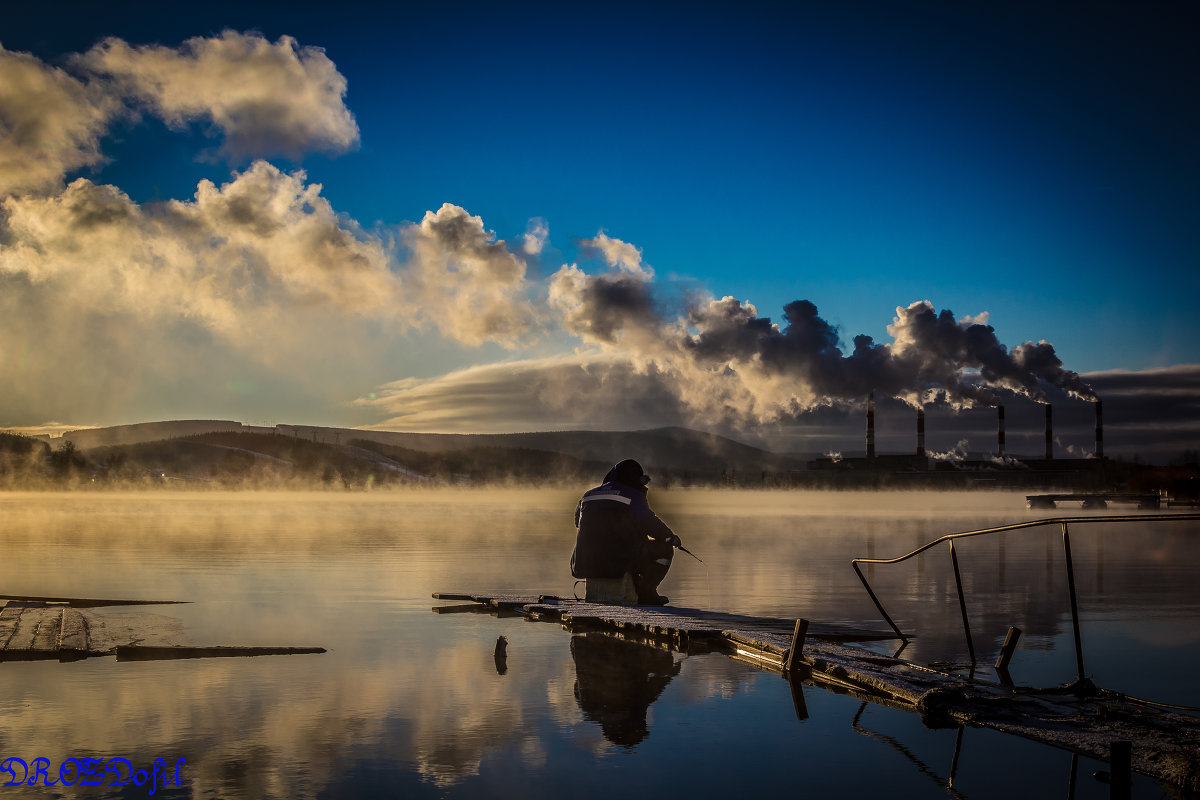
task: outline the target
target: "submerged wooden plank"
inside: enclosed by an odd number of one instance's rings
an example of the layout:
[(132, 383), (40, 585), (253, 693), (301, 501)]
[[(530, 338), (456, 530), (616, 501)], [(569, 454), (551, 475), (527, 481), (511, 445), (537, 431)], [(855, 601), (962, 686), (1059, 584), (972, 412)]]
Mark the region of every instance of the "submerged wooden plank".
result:
[(53, 659), (70, 660), (91, 656), (117, 655), (118, 660), (145, 660), (324, 653), (326, 649), (318, 647), (284, 647), (192, 646), (180, 643), (183, 627), (179, 619), (144, 612), (92, 613), (63, 605), (28, 601), (10, 601), (0, 608), (0, 661)]
[(51, 596), (33, 596), (0, 594), (0, 600), (20, 602), (48, 604), (58, 604), (76, 608), (86, 608), (110, 606), (180, 604), (188, 603), (191, 601), (163, 600), (100, 599), (92, 598), (66, 598)]
[(137, 661), (227, 657), (248, 657), (268, 655), (316, 654), (328, 652), (322, 647), (277, 647), (223, 646), (200, 647), (192, 646), (155, 646), (125, 645), (116, 647), (116, 656), (118, 661)]

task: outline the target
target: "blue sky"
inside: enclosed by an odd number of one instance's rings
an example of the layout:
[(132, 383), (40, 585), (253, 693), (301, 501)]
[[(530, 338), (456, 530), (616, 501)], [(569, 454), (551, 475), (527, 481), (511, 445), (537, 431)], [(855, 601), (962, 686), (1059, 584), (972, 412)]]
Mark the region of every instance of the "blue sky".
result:
[[(807, 299), (838, 333), (844, 356), (859, 333), (885, 345), (898, 308), (920, 301), (987, 324), (1005, 348), (1047, 340), (1067, 370), (1086, 374), (1171, 368), (1200, 363), (1200, 324), (1196, 320), (1200, 158), (1194, 144), (1200, 121), (1198, 13), (1187, 3), (1086, 5), (814, 2), (736, 4), (393, 4), (203, 4), (164, 11), (151, 4), (24, 6), (0, 22), (0, 45), (92, 87), (111, 84), (115, 74), (71, 61), (111, 36), (132, 47), (181, 48), (185, 40), (231, 32), (320, 49), (345, 82), (344, 105), (358, 131), (348, 147), (318, 135), (290, 148), (227, 147), (235, 124), (193, 108), (177, 119), (128, 92), (97, 134), (100, 157), (66, 166), (58, 184), (19, 190), (52, 195), (80, 175), (96, 186), (115, 186), (141, 210), (193, 199), (202, 179), (221, 187), (262, 160), (286, 175), (301, 169), (337, 218), (363, 238), (395, 245), (385, 259), (399, 275), (412, 255), (402, 233), (448, 203), (473, 216), (514, 254), (535, 219), (549, 228), (541, 252), (523, 255), (527, 295), (544, 306), (546, 284), (567, 264), (593, 275), (625, 268), (604, 259), (598, 233), (638, 248), (660, 322), (688, 309), (696, 296), (735, 297), (781, 325), (784, 304)], [(333, 354), (268, 358), (225, 344), (225, 373), (192, 381), (228, 387), (223, 395), (154, 380), (165, 365), (201, 352), (200, 339), (233, 335), (204, 324), (130, 368), (114, 356), (107, 375), (80, 362), (81, 385), (40, 379), (58, 397), (104, 392), (111, 381), (141, 381), (117, 403), (51, 401), (31, 390), (0, 410), (0, 425), (107, 424), (182, 415), (335, 424), (384, 424), (391, 410), (369, 403), (404, 381), (430, 381), (499, 363), (561, 357), (595, 345), (673, 375), (656, 353), (558, 326), (520, 343), (504, 336), (458, 337), (436, 321), (399, 328), (384, 313), (349, 331), (353, 308), (334, 327), (363, 358), (353, 368)], [(671, 415), (646, 414), (628, 422), (707, 420), (686, 397)], [(786, 396), (754, 390), (756, 401), (795, 410)], [(325, 378), (298, 379), (300, 365)], [(777, 422), (779, 410), (748, 416)]]

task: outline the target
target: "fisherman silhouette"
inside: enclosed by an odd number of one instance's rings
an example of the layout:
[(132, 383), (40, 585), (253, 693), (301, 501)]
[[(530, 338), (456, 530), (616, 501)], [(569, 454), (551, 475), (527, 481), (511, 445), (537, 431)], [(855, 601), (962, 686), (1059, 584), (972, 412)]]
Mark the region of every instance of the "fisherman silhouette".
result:
[(657, 589), (669, 570), (673, 556), (673, 547), (681, 546), (681, 539), (651, 511), (646, 498), (647, 486), (650, 480), (636, 460), (628, 459), (616, 464), (606, 475), (603, 483), (584, 494), (575, 512), (575, 523), (578, 530), (575, 548), (571, 557), (571, 569), (573, 577), (584, 579), (619, 579), (630, 572), (641, 605), (666, 605), (668, 598), (658, 594)]
[(647, 713), (650, 704), (656, 700), (681, 667), (669, 652), (649, 645), (622, 640), (600, 632), (572, 635), (570, 646), (576, 669), (575, 697), (585, 718), (599, 724), (605, 738), (617, 745), (632, 748), (648, 736)]

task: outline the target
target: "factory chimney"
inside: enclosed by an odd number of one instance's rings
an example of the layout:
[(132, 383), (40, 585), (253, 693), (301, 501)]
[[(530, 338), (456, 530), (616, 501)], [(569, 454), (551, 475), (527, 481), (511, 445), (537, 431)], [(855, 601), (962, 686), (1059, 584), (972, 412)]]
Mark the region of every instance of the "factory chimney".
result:
[(1053, 424), (1052, 405), (1046, 403), (1045, 410), (1045, 460), (1053, 460)]
[(871, 390), (868, 397), (866, 427), (866, 459), (875, 459), (875, 395), (874, 390)]
[(919, 457), (925, 457), (925, 413), (923, 407), (917, 409), (917, 416), (916, 420), (917, 428), (917, 446), (916, 455)]
[(998, 457), (1002, 459), (1006, 456), (1005, 429), (1005, 407), (1001, 404), (998, 408), (998, 415), (997, 419), (998, 423)]
[(1103, 452), (1103, 434), (1102, 411), (1102, 403), (1098, 398), (1095, 403), (1096, 424), (1095, 428), (1096, 458), (1101, 459), (1104, 457)]

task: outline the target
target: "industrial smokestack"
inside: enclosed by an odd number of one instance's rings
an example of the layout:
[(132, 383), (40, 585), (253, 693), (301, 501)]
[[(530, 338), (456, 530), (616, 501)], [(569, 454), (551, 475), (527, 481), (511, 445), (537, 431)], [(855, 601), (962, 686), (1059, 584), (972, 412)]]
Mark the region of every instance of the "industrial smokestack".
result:
[(1053, 423), (1052, 406), (1046, 403), (1045, 410), (1045, 460), (1053, 460)]
[(916, 455), (920, 457), (925, 457), (925, 413), (923, 408), (917, 408), (917, 448)]
[(1005, 407), (1001, 404), (998, 408), (998, 415), (997, 419), (998, 425), (998, 456), (1003, 459), (1006, 453), (1005, 432)]
[(875, 459), (875, 395), (874, 390), (871, 390), (868, 397), (866, 428), (866, 459)]
[(1095, 405), (1096, 424), (1095, 429), (1096, 456), (1099, 460), (1103, 458), (1103, 434), (1102, 411), (1102, 402), (1097, 398)]

